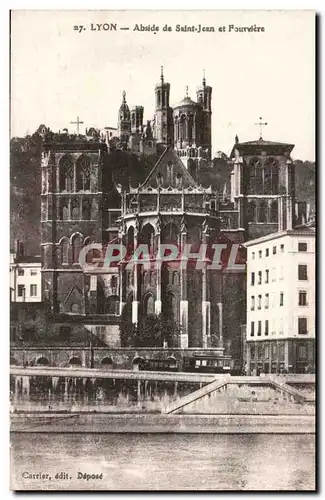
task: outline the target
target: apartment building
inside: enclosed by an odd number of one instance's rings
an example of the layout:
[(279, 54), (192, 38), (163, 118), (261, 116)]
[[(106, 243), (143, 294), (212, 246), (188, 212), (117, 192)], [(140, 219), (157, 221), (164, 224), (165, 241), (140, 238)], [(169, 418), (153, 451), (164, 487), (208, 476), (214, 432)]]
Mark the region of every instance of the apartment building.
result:
[(24, 256), (22, 246), (19, 244), (19, 248), (10, 253), (10, 298), (11, 302), (42, 302), (41, 272), (41, 260), (40, 256), (30, 257)]
[(246, 366), (247, 373), (279, 373), (283, 372), (304, 373), (313, 369), (315, 362), (315, 228), (306, 226), (272, 234), (247, 242), (247, 291)]

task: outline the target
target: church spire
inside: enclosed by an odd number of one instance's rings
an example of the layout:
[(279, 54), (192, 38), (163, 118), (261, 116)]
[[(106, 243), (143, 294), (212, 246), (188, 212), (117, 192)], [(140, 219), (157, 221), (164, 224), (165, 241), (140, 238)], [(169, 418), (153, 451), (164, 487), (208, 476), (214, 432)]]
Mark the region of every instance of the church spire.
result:
[(161, 66), (161, 74), (160, 79), (161, 77), (161, 82), (163, 85), (164, 81), (163, 66)]
[(202, 83), (204, 88), (206, 86), (206, 82), (205, 73), (205, 69), (203, 69), (203, 78)]

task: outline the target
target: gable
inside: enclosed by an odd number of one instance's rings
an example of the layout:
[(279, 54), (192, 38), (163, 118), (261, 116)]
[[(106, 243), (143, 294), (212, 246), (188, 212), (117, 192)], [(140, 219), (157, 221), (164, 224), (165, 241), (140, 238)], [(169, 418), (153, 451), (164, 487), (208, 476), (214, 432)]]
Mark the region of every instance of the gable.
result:
[(171, 187), (175, 188), (184, 187), (182, 188), (197, 187), (196, 183), (185, 167), (181, 160), (173, 149), (167, 148), (165, 150), (141, 187), (142, 188), (152, 186), (150, 187), (157, 188), (159, 183), (160, 187), (165, 188)]

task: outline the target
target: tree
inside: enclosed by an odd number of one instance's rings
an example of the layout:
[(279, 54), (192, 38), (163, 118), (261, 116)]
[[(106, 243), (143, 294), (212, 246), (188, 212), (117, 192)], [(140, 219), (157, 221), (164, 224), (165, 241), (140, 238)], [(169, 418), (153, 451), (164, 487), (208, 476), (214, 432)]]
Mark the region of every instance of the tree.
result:
[(125, 306), (122, 313), (122, 318), (120, 328), (122, 347), (155, 347), (160, 348), (164, 346), (164, 342), (167, 342), (169, 347), (177, 347), (180, 333), (179, 325), (173, 320), (167, 318), (163, 315), (151, 315), (144, 317), (138, 325), (132, 323), (130, 314), (128, 314), (127, 306)]

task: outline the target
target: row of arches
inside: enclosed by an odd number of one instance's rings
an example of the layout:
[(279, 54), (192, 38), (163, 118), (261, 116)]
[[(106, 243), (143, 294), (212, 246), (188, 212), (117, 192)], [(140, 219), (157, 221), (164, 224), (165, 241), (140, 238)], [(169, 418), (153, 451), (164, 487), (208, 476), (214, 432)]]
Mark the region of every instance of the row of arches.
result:
[(98, 202), (96, 199), (89, 200), (91, 199), (65, 198), (61, 198), (59, 206), (59, 220), (97, 220), (98, 216), (98, 211), (99, 207)]
[[(168, 223), (162, 227), (160, 225), (155, 227), (150, 223), (146, 223), (137, 234), (137, 244), (144, 244), (148, 245), (149, 250), (156, 250), (155, 245), (155, 236), (159, 233), (161, 236), (161, 243), (179, 245), (180, 241), (181, 231), (186, 231), (188, 243), (200, 243), (202, 238), (202, 232), (200, 227), (194, 226), (186, 227), (186, 221), (182, 221), (180, 228), (173, 222)], [(126, 238), (126, 243), (129, 251), (133, 251), (135, 244), (135, 230), (134, 226), (130, 226), (127, 231)]]
[[(113, 368), (114, 364), (113, 359), (109, 356), (104, 356), (99, 363), (100, 367), (105, 369), (109, 369)], [(50, 362), (48, 358), (41, 356), (34, 361), (26, 365), (31, 366), (50, 366)], [(82, 366), (82, 362), (79, 356), (74, 356), (69, 359), (68, 366), (72, 367), (76, 367)], [(145, 358), (139, 356), (135, 356), (131, 363), (131, 367), (136, 368), (145, 362)], [(12, 355), (10, 358), (10, 366), (19, 366), (18, 362)], [(175, 364), (177, 363), (176, 359), (172, 356), (167, 358), (167, 361), (173, 362)]]
[[(171, 320), (178, 322), (179, 320), (179, 303), (178, 299), (174, 293), (170, 292), (164, 297), (163, 304), (163, 313)], [(147, 293), (143, 299), (143, 315), (147, 316), (155, 314), (155, 299), (152, 293)]]
[[(81, 233), (74, 233), (70, 238), (66, 237), (61, 238), (58, 244), (56, 254), (56, 264), (58, 265), (62, 264), (67, 265), (79, 262), (79, 258), (82, 248), (88, 245), (92, 242), (91, 237), (84, 238)], [(91, 250), (86, 257), (86, 263), (92, 263), (93, 254)]]
[(196, 138), (196, 123), (194, 114), (182, 114), (182, 115), (174, 117), (174, 137), (175, 141), (181, 140), (190, 141)]

